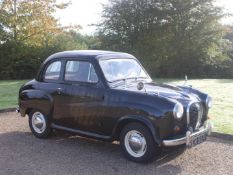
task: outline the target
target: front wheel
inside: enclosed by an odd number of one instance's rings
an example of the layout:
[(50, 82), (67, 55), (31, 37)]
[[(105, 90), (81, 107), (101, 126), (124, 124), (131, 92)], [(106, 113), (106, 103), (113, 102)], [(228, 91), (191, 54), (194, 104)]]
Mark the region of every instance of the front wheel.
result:
[(50, 135), (51, 131), (52, 130), (47, 116), (46, 116), (41, 112), (37, 110), (32, 110), (29, 115), (29, 125), (31, 130), (34, 135), (35, 136), (39, 138), (46, 138)]
[(142, 124), (138, 123), (131, 123), (127, 125), (126, 125), (121, 132), (120, 139), (120, 144), (123, 152), (127, 158), (133, 161), (138, 162), (147, 162), (152, 161), (155, 157), (158, 148), (156, 143), (155, 142), (149, 129)]

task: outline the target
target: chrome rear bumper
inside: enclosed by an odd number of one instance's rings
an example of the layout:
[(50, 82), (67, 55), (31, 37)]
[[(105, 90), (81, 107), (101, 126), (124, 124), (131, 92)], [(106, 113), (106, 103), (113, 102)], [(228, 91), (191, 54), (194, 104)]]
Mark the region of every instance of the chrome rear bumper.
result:
[(208, 135), (210, 135), (212, 131), (213, 127), (211, 123), (207, 123), (205, 127), (201, 127), (198, 131), (192, 133), (189, 131), (186, 132), (186, 136), (184, 137), (179, 138), (177, 139), (167, 140), (163, 140), (162, 142), (163, 146), (167, 146), (167, 147), (180, 145), (185, 144), (188, 146), (189, 145), (192, 138), (206, 133)]
[(20, 110), (18, 106), (15, 111), (16, 113), (20, 113)]

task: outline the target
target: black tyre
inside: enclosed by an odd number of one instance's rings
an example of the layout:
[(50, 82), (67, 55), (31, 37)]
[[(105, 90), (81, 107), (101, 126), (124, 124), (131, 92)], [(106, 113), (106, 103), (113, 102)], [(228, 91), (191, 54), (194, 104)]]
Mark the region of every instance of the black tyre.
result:
[(29, 124), (31, 131), (34, 135), (35, 136), (39, 138), (46, 138), (50, 135), (52, 130), (50, 124), (50, 123), (47, 116), (46, 116), (41, 112), (38, 110), (32, 110), (29, 115)]
[(157, 145), (154, 140), (150, 131), (147, 127), (140, 123), (131, 123), (127, 125), (126, 125), (121, 132), (120, 138), (120, 142), (121, 148), (125, 156), (130, 160), (136, 162), (146, 163), (151, 161), (155, 158), (158, 146)]

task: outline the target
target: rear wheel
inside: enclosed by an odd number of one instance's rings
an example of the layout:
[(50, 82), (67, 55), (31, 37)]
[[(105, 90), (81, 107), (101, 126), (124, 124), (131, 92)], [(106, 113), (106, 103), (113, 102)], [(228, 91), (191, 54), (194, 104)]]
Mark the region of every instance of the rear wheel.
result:
[(131, 123), (127, 125), (126, 125), (121, 132), (120, 139), (120, 144), (123, 152), (127, 158), (133, 161), (138, 162), (147, 162), (152, 161), (155, 157), (157, 149), (157, 145), (154, 140), (151, 133), (147, 127), (140, 123)]
[(41, 112), (37, 110), (32, 110), (29, 115), (29, 125), (32, 132), (36, 137), (41, 138), (46, 138), (50, 135), (52, 130), (47, 116), (46, 116)]

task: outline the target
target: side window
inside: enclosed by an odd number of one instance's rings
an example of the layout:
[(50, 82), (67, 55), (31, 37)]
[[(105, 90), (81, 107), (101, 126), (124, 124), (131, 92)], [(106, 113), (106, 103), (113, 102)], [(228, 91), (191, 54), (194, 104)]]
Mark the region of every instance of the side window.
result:
[(70, 81), (87, 82), (94, 83), (98, 81), (98, 78), (93, 66), (92, 65), (91, 63), (82, 61), (67, 61), (66, 66), (65, 75), (65, 79), (66, 81)]
[(61, 61), (56, 61), (52, 63), (47, 67), (44, 77), (45, 80), (58, 80), (60, 77), (61, 65)]
[(89, 78), (89, 82), (98, 82), (98, 78), (93, 66), (92, 64), (90, 67), (90, 73), (88, 74), (90, 74)]

